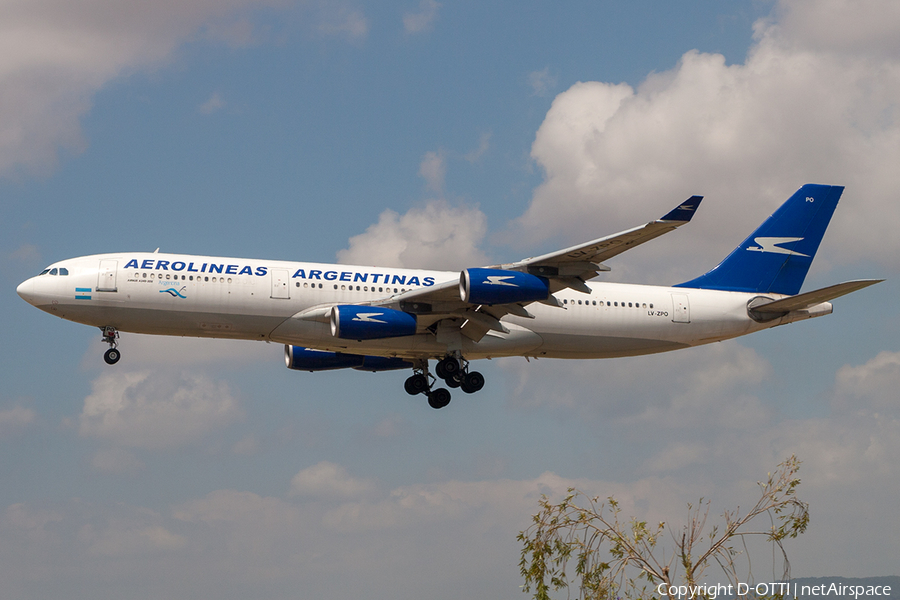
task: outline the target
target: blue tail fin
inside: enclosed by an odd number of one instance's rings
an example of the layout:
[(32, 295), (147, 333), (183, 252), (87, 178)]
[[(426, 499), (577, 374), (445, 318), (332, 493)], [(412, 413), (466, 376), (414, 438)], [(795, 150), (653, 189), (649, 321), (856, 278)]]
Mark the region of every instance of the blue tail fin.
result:
[(740, 245), (717, 266), (702, 276), (676, 286), (680, 287), (763, 293), (769, 292), (790, 295), (798, 294), (844, 188), (840, 186), (806, 184), (795, 193)]

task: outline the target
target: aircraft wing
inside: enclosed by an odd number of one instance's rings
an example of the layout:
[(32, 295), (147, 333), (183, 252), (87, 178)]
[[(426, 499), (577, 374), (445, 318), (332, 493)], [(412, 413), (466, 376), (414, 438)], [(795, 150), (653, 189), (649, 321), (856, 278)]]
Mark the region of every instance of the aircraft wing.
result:
[[(552, 294), (566, 288), (591, 293), (584, 281), (595, 277), (599, 272), (611, 270), (601, 262), (669, 232), (690, 221), (701, 201), (702, 196), (692, 196), (659, 219), (634, 228), (558, 251), (508, 264), (496, 265), (487, 268), (523, 272), (548, 279), (551, 295), (541, 302), (555, 306), (561, 306)], [(462, 333), (477, 342), (489, 331), (508, 333), (507, 328), (499, 321), (504, 315), (511, 314), (527, 318), (533, 317), (524, 307), (530, 302), (484, 305), (474, 305), (461, 300), (459, 278), (454, 278), (432, 286), (408, 291), (371, 304), (402, 310), (417, 315), (420, 324), (427, 326), (446, 319), (457, 320)]]
[(578, 290), (583, 286), (583, 282), (596, 276), (598, 272), (611, 270), (601, 263), (623, 252), (669, 232), (689, 222), (702, 200), (702, 196), (692, 196), (658, 220), (652, 221), (644, 225), (558, 251), (512, 263), (493, 267), (501, 269), (523, 271), (557, 280), (561, 283), (570, 283), (559, 288), (571, 287)]

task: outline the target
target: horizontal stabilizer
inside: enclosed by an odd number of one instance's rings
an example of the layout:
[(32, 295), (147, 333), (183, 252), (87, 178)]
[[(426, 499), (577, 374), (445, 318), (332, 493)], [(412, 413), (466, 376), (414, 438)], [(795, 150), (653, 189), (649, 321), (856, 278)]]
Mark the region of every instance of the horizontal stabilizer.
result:
[(792, 311), (805, 309), (834, 299), (884, 281), (883, 279), (873, 279), (871, 280), (858, 280), (845, 282), (761, 305), (753, 306), (753, 311), (759, 313), (786, 313)]

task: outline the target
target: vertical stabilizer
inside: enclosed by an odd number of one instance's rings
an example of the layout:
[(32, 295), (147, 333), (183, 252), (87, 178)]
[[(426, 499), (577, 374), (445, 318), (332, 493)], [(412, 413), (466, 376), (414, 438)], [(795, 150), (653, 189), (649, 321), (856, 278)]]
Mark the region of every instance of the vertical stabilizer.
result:
[(717, 266), (702, 276), (676, 286), (680, 287), (792, 295), (798, 294), (844, 188), (840, 186), (806, 184), (799, 189), (756, 230)]

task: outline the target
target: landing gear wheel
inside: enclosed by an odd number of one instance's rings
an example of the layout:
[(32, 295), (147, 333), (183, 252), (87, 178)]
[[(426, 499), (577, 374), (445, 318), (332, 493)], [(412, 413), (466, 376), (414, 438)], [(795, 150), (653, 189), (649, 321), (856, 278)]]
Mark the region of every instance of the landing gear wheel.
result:
[(427, 391), (428, 385), (428, 380), (424, 374), (415, 374), (406, 379), (404, 386), (406, 392), (410, 395), (416, 395)]
[(459, 373), (461, 369), (460, 361), (455, 356), (447, 356), (436, 364), (436, 372), (442, 379), (447, 380), (453, 377)]
[(120, 352), (115, 348), (110, 348), (105, 352), (104, 357), (105, 362), (110, 365), (116, 364), (120, 358)]
[(116, 349), (117, 345), (117, 341), (119, 334), (116, 328), (112, 326), (106, 326), (100, 328), (102, 332), (102, 341), (108, 344), (109, 348), (104, 355), (104, 359), (107, 364), (112, 365), (118, 362), (121, 356), (120, 352)]
[(461, 385), (461, 381), (460, 376), (455, 376), (453, 377), (448, 377), (445, 381), (446, 385), (451, 388), (459, 388)]
[(472, 371), (464, 375), (462, 379), (461, 388), (465, 393), (471, 394), (481, 390), (485, 384), (485, 380), (482, 374), (476, 371)]
[(435, 409), (439, 409), (448, 405), (451, 399), (450, 392), (444, 388), (439, 388), (428, 393), (428, 405)]

